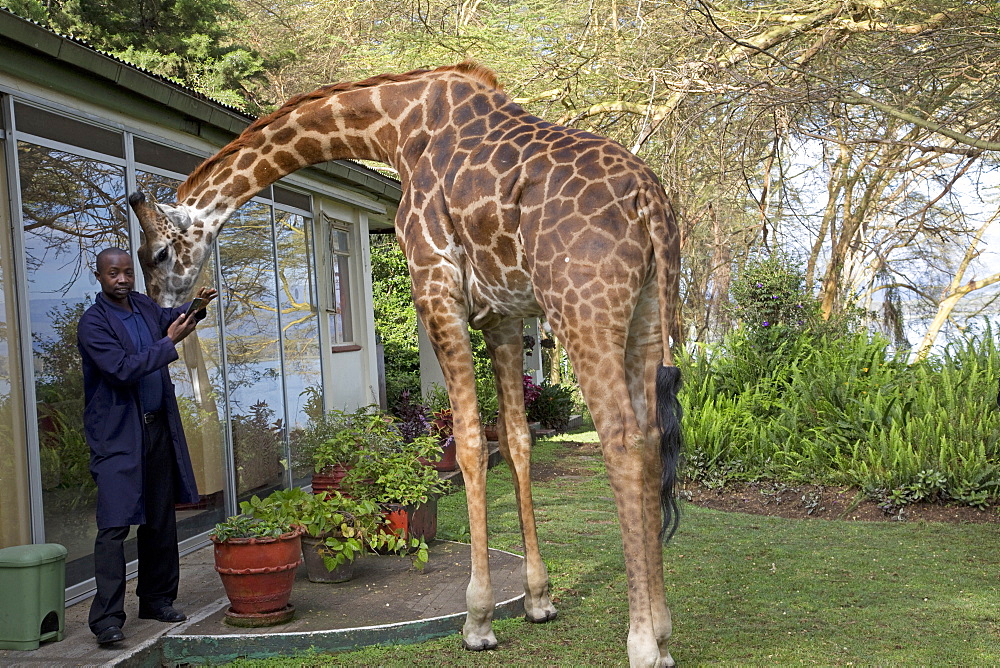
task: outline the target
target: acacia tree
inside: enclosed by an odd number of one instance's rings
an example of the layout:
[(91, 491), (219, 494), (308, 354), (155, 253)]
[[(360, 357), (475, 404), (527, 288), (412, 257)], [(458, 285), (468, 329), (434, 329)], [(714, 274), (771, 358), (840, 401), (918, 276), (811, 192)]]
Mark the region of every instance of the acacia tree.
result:
[[(994, 5), (970, 3), (855, 2), (847, 5), (832, 3), (767, 17), (776, 26), (743, 36), (752, 19), (760, 26), (760, 15), (744, 16), (741, 4), (700, 8), (709, 25), (754, 61), (763, 60), (763, 66), (728, 78), (728, 84), (745, 92), (752, 105), (780, 109), (787, 120), (783, 132), (786, 142), (799, 141), (800, 151), (784, 159), (784, 173), (789, 173), (809, 150), (822, 152), (820, 175), (826, 173), (825, 199), (817, 225), (790, 217), (788, 205), (783, 213), (786, 239), (808, 238), (809, 277), (816, 280), (826, 316), (854, 303), (858, 297), (901, 287), (934, 302), (929, 284), (952, 281), (954, 269), (969, 267), (953, 257), (976, 236), (980, 224), (967, 211), (971, 178), (993, 167), (983, 153), (1000, 147), (993, 140), (998, 131), (994, 81), (988, 77), (998, 64), (997, 12)], [(782, 197), (797, 191), (801, 203), (803, 186), (785, 178), (780, 185)], [(758, 36), (785, 33), (785, 41), (760, 40)], [(793, 24), (809, 27), (797, 35), (784, 29)], [(967, 285), (977, 288), (994, 282), (985, 279)]]
[(991, 173), (999, 131), (996, 95), (1000, 16), (994, 3), (983, 0), (797, 0), (772, 6), (738, 0), (652, 3), (640, 0), (462, 0), (386, 0), (298, 3), (287, 0), (252, 0), (247, 40), (277, 66), (269, 71), (266, 96), (275, 102), (320, 84), (474, 58), (494, 68), (515, 100), (540, 117), (608, 135), (644, 157), (676, 199), (684, 237), (684, 314), (697, 338), (716, 336), (731, 325), (721, 306), (728, 298), (730, 275), (758, 247), (797, 249), (828, 316), (858, 303), (893, 302), (884, 295), (924, 300), (935, 309), (983, 220), (968, 210), (970, 194), (988, 200), (992, 193), (973, 186)]

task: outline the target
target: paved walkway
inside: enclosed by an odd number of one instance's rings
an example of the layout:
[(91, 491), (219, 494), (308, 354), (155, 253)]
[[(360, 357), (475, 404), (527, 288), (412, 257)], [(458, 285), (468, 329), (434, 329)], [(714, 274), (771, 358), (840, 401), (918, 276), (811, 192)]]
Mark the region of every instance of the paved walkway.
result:
[[(412, 569), (408, 557), (368, 556), (357, 563), (354, 579), (344, 584), (319, 584), (309, 582), (301, 565), (291, 599), (296, 616), (284, 625), (262, 628), (235, 628), (222, 621), (229, 604), (217, 574), (210, 545), (182, 558), (181, 591), (176, 605), (189, 615), (187, 622), (173, 625), (138, 619), (134, 579), (129, 582), (126, 605), (125, 641), (107, 649), (97, 646), (86, 622), (90, 599), (66, 609), (64, 640), (46, 643), (31, 651), (0, 650), (0, 667), (110, 666), (143, 667), (164, 665), (217, 663), (241, 656), (259, 657), (285, 655), (313, 648), (319, 651), (338, 651), (372, 644), (414, 642), (454, 633), (457, 637), (465, 616), (465, 589), (468, 582), (470, 550), (466, 544), (438, 541), (431, 544), (430, 561), (422, 572)], [(521, 556), (491, 550), (491, 573), (497, 601), (496, 619), (522, 615)]]

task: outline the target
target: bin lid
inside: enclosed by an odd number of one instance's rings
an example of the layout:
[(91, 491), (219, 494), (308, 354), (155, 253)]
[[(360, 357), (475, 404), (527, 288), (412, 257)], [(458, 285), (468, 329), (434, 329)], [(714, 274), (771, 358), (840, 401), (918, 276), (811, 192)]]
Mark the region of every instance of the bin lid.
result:
[(22, 545), (0, 549), (0, 568), (10, 568), (29, 567), (65, 559), (68, 550), (62, 545), (53, 543), (46, 544)]

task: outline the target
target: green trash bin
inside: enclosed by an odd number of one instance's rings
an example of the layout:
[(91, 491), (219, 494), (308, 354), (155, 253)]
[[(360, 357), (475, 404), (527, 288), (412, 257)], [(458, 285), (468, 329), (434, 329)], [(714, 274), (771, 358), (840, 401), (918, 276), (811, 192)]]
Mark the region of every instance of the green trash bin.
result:
[(37, 649), (41, 641), (62, 640), (64, 631), (65, 595), (65, 560), (68, 549), (58, 544), (38, 544), (17, 546), (0, 549), (0, 649), (27, 650)]

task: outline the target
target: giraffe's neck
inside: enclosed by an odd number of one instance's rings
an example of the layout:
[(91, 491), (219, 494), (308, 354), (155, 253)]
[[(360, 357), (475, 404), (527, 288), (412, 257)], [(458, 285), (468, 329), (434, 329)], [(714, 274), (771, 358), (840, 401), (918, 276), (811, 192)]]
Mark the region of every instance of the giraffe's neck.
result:
[(196, 170), (178, 190), (178, 204), (213, 237), (237, 209), (266, 187), (294, 171), (310, 165), (342, 158), (369, 159), (388, 163), (399, 169), (398, 137), (406, 135), (422, 100), (419, 81), (338, 92), (302, 102), (289, 109), (291, 103), (274, 114), (253, 124), (239, 137)]

